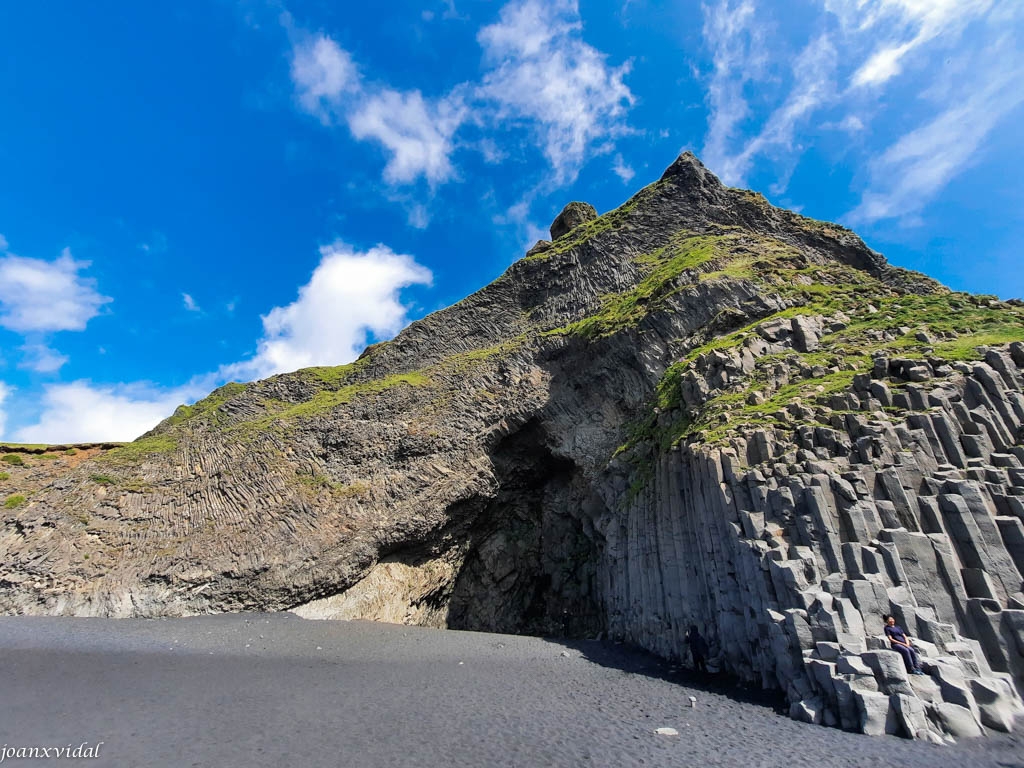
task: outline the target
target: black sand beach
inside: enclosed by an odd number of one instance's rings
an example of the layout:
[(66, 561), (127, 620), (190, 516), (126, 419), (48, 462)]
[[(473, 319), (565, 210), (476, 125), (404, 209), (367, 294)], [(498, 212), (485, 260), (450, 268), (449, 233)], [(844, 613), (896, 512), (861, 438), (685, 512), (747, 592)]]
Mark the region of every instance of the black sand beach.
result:
[[(276, 766), (789, 766), (1024, 766), (1024, 739), (1003, 735), (942, 747), (890, 737), (874, 738), (793, 722), (758, 697), (700, 684), (652, 657), (604, 642), (562, 643), (535, 638), (435, 630), (364, 622), (315, 622), (288, 615), (224, 615), (172, 620), (0, 618), (0, 742), (9, 748), (103, 742), (98, 759), (73, 761), (96, 766), (209, 766), (213, 768)], [(68, 759), (9, 759), (3, 761), (18, 766), (67, 764)], [(655, 734), (658, 727), (676, 728), (678, 737)]]

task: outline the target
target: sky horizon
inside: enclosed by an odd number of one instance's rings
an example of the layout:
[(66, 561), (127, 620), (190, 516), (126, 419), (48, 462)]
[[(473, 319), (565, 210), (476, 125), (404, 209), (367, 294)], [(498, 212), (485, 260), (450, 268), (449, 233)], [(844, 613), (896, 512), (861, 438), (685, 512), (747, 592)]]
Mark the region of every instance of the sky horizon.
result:
[(0, 369), (0, 441), (60, 443), (132, 439), (217, 386), (312, 366), (350, 363), (368, 344), (391, 338), (410, 322), (452, 304), (495, 279), (541, 237), (566, 202), (582, 199), (606, 213), (656, 178), (687, 149), (727, 184), (760, 191), (775, 205), (850, 227), (895, 266), (918, 270), (955, 289), (1010, 298), (1024, 295), (1019, 243), (1024, 239), (1024, 158), (1015, 129), (1024, 112), (1024, 4), (1010, 0), (715, 0), (656, 4), (642, 0), (392, 1), (386, 9), (338, 8), (321, 0), (219, 0), (171, 5), (57, 2), (9, 5), (0, 10), (0, 84), (6, 119), (0, 127)]

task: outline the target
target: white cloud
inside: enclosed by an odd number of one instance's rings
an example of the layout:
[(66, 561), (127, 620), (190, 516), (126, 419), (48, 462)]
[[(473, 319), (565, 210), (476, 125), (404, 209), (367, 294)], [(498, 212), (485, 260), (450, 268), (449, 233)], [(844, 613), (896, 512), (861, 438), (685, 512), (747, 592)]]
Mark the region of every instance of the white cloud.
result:
[[(998, 43), (1024, 17), (1024, 5), (1016, 0), (822, 0), (825, 16), (814, 20), (815, 35), (795, 58), (785, 49), (790, 35), (774, 34), (771, 46), (764, 37), (776, 22), (752, 0), (716, 0), (704, 6), (704, 39), (713, 60), (707, 87), (709, 118), (703, 153), (704, 162), (729, 184), (744, 184), (759, 158), (767, 158), (776, 170), (772, 191), (783, 192), (804, 148), (814, 144), (815, 131), (838, 130), (860, 135), (856, 147), (846, 146), (843, 151), (874, 153), (860, 163), (848, 156), (845, 162), (869, 166), (871, 185), (850, 220), (867, 221), (920, 210), (982, 146), (993, 126), (1018, 104), (1012, 80), (1004, 76), (1021, 57), (1010, 43)], [(919, 124), (882, 153), (871, 142), (896, 124), (902, 129), (913, 119)], [(930, 163), (914, 148), (927, 147), (944, 153)], [(894, 94), (894, 85), (910, 89)], [(1004, 49), (998, 57), (990, 53), (997, 48)], [(908, 90), (920, 98), (908, 100)]]
[(297, 100), (303, 110), (319, 118), (325, 125), (337, 120), (345, 121), (355, 139), (377, 141), (389, 155), (383, 176), (389, 184), (409, 184), (422, 176), (432, 185), (449, 180), (453, 174), (450, 158), (453, 151), (452, 136), (466, 117), (459, 88), (438, 100), (426, 99), (419, 90), (401, 91), (363, 81), (350, 54), (329, 37), (301, 34), (292, 51), (291, 74)]
[[(340, 365), (354, 360), (366, 344), (368, 333), (379, 339), (397, 333), (408, 321), (408, 307), (400, 302), (400, 289), (416, 284), (431, 284), (432, 273), (406, 254), (397, 254), (382, 244), (361, 253), (340, 242), (320, 248), (321, 260), (307, 284), (299, 288), (297, 300), (286, 306), (274, 308), (263, 317), (264, 332), (253, 358), (222, 366), (215, 372), (196, 377), (185, 386), (169, 388), (140, 383), (105, 385), (83, 380), (44, 387), (41, 412), (35, 423), (14, 430), (14, 439), (27, 442), (127, 441), (139, 436), (173, 413), (176, 406), (206, 395), (213, 387), (230, 380), (250, 380), (314, 365)], [(8, 390), (0, 390), (0, 405)]]
[(882, 85), (901, 73), (907, 56), (926, 44), (939, 40), (946, 45), (954, 44), (966, 26), (992, 9), (995, 0), (825, 0), (825, 8), (838, 18), (842, 29), (849, 33), (866, 36), (874, 48), (852, 75), (851, 82), (854, 87), (877, 86)]
[(998, 123), (1024, 102), (1024, 57), (1012, 33), (1008, 33), (998, 42), (987, 48), (973, 75), (962, 82), (960, 90), (940, 112), (928, 121), (901, 137), (870, 165), (871, 185), (863, 195), (860, 203), (845, 219), (852, 224), (898, 217), (911, 217), (922, 210), (954, 177), (968, 166), (981, 150), (985, 138)]
[(621, 154), (617, 154), (615, 158), (612, 167), (613, 172), (621, 179), (623, 183), (627, 184), (632, 180), (635, 175), (635, 171), (630, 166), (626, 164)]
[(5, 433), (7, 414), (4, 403), (12, 390), (10, 386), (0, 382), (0, 438), (4, 437)]
[(727, 184), (743, 184), (749, 171), (754, 157), (776, 149), (786, 154), (792, 153), (796, 126), (816, 109), (835, 95), (832, 78), (836, 63), (836, 51), (827, 35), (823, 35), (809, 43), (795, 60), (793, 66), (793, 85), (783, 104), (773, 111), (758, 134), (746, 142), (742, 150), (735, 155), (725, 154), (715, 159), (719, 166), (712, 169), (718, 171)]
[(344, 243), (337, 242), (321, 249), (321, 261), (307, 284), (301, 287), (296, 301), (284, 307), (276, 307), (263, 317), (264, 334), (253, 359), (223, 367), (221, 378), (253, 379), (315, 365), (338, 365), (353, 360), (366, 344), (368, 332), (379, 338), (397, 333), (407, 323), (407, 307), (400, 302), (399, 293), (402, 288), (416, 284), (431, 284), (431, 272), (407, 255), (395, 253), (383, 244), (360, 253)]
[(579, 30), (582, 26), (578, 16), (578, 9), (575, 0), (553, 0), (543, 3), (532, 0), (521, 0), (507, 4), (500, 10), (500, 22), (482, 28), (476, 37), (490, 55), (500, 58), (508, 57), (535, 56), (552, 47), (553, 40)]
[(344, 50), (332, 39), (323, 35), (312, 36), (302, 36), (293, 48), (291, 75), (296, 91), (296, 96), (302, 109), (328, 123), (337, 109), (344, 94), (359, 90), (359, 74), (350, 54)]
[(846, 115), (840, 122), (826, 122), (821, 125), (822, 130), (837, 130), (846, 132), (852, 134), (859, 133), (865, 130), (865, 125), (861, 118), (856, 115)]
[(428, 209), (423, 204), (413, 204), (408, 211), (407, 220), (410, 225), (417, 229), (424, 229), (429, 225), (430, 219), (430, 215)]
[(42, 343), (30, 343), (21, 347), (24, 356), (18, 367), (31, 370), (40, 373), (54, 373), (69, 361), (68, 357)]
[(623, 118), (635, 99), (623, 80), (629, 69), (629, 63), (613, 68), (607, 65), (605, 55), (583, 41), (578, 10), (575, 0), (544, 2), (537, 0), (514, 0), (501, 9), (499, 21), (482, 29), (476, 37), (484, 50), (485, 62), (490, 66), (478, 91), (479, 98), (494, 105), (496, 121), (527, 121), (537, 135), (544, 154), (560, 181), (573, 180), (589, 152), (601, 153), (607, 140), (629, 132)]
[[(793, 153), (796, 126), (834, 96), (833, 78), (838, 54), (828, 34), (822, 34), (810, 41), (793, 61), (791, 67), (792, 84), (782, 103), (771, 112), (754, 135), (742, 140), (742, 148), (732, 149), (742, 129), (752, 114), (745, 92), (750, 83), (775, 79), (779, 76), (771, 67), (764, 36), (767, 25), (755, 16), (756, 8), (751, 0), (742, 0), (735, 6), (728, 0), (724, 0), (714, 5), (704, 6), (704, 37), (712, 55), (713, 67), (707, 90), (707, 100), (710, 112), (703, 153), (705, 163), (728, 184), (743, 185), (756, 156), (772, 153), (784, 155)], [(781, 191), (788, 180), (788, 172), (775, 186)]]
[(8, 242), (4, 236), (0, 233), (0, 251), (6, 251), (8, 247)]
[[(326, 125), (345, 121), (354, 139), (378, 142), (388, 154), (383, 178), (391, 185), (410, 184), (422, 177), (432, 186), (457, 177), (451, 159), (456, 148), (455, 135), (467, 121), (483, 130), (528, 128), (533, 133), (560, 181), (572, 180), (587, 156), (612, 150), (608, 140), (629, 132), (623, 118), (635, 99), (623, 80), (630, 66), (609, 67), (603, 54), (582, 40), (582, 25), (575, 0), (513, 0), (501, 8), (498, 21), (479, 30), (477, 38), (484, 52), (485, 71), (479, 84), (460, 84), (438, 97), (425, 96), (419, 89), (402, 90), (361, 77), (352, 56), (329, 37), (292, 31), (290, 15), (285, 21), (296, 40), (291, 55), (291, 75), (298, 105)], [(498, 162), (506, 156), (488, 135), (464, 145), (479, 148), (487, 162)]]
[(900, 72), (900, 60), (913, 46), (907, 43), (900, 45), (881, 49), (875, 52), (861, 67), (853, 76), (853, 84), (857, 86), (883, 83)]
[(348, 124), (353, 136), (358, 140), (372, 139), (383, 145), (390, 155), (384, 174), (385, 180), (393, 184), (412, 182), (422, 174), (432, 185), (450, 179), (453, 173), (450, 157), (453, 151), (452, 136), (465, 118), (466, 110), (457, 94), (432, 102), (425, 100), (419, 91), (403, 92), (385, 89), (361, 99), (358, 105), (348, 115)]
[(8, 254), (0, 259), (0, 326), (16, 332), (83, 330), (87, 322), (98, 313), (101, 307), (112, 300), (96, 292), (94, 280), (80, 276), (79, 271), (89, 266), (89, 262), (79, 262), (74, 260), (69, 249), (64, 249), (60, 257), (52, 262)]
[(191, 386), (172, 389), (163, 389), (140, 384), (97, 386), (85, 380), (71, 383), (50, 385), (44, 388), (42, 399), (42, 412), (37, 423), (15, 430), (14, 439), (22, 442), (41, 443), (58, 443), (104, 441), (129, 441), (146, 432), (172, 413), (177, 405), (192, 400), (204, 393), (209, 387)]
[(703, 153), (704, 163), (724, 177), (723, 171), (731, 162), (729, 148), (741, 123), (750, 115), (750, 108), (744, 94), (744, 88), (749, 81), (760, 77), (765, 61), (762, 26), (754, 19), (755, 9), (752, 0), (742, 0), (735, 6), (726, 0), (715, 5), (704, 6), (703, 39), (712, 51), (713, 71), (707, 90), (707, 99), (710, 112)]
[(508, 156), (508, 152), (500, 148), (499, 144), (493, 138), (485, 137), (478, 142), (476, 147), (480, 152), (485, 162), (489, 164), (496, 165), (504, 161)]
[(187, 293), (182, 293), (183, 305), (186, 310), (192, 312), (197, 312), (201, 311), (199, 306), (196, 303), (191, 295)]

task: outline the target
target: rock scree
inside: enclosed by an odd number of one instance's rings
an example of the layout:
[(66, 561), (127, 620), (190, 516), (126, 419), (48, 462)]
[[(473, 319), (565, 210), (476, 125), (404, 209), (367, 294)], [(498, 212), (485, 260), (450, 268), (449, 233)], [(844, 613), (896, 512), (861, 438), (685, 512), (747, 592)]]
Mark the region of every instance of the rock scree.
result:
[[(289, 609), (308, 617), (374, 619), (438, 627), (621, 640), (671, 659), (686, 658), (685, 631), (696, 624), (710, 645), (709, 665), (751, 683), (785, 692), (793, 718), (870, 734), (893, 734), (939, 742), (1012, 729), (1021, 716), (1024, 679), (1024, 305), (951, 291), (923, 275), (892, 267), (850, 230), (773, 207), (758, 193), (726, 187), (687, 152), (656, 181), (602, 217), (571, 203), (552, 226), (552, 243), (542, 242), (492, 283), (451, 307), (425, 317), (349, 365), (308, 369), (218, 389), (134, 442), (62, 466), (41, 483), (35, 455), (5, 470), (0, 493), (21, 499), (5, 509), (0, 544), (0, 612), (123, 617)], [(882, 614), (892, 614), (919, 645), (925, 675), (909, 675), (882, 635)], [(28, 494), (17, 487), (35, 470)]]

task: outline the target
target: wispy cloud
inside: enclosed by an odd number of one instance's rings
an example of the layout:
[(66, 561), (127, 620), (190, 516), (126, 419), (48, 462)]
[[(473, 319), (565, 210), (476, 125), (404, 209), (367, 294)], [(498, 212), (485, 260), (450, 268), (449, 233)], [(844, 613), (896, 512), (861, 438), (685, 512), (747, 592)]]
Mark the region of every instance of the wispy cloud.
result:
[(391, 184), (410, 184), (422, 176), (432, 185), (448, 180), (454, 175), (450, 159), (453, 150), (452, 137), (466, 116), (459, 88), (439, 99), (428, 99), (418, 90), (402, 91), (370, 82), (361, 77), (352, 56), (332, 39), (322, 34), (314, 36), (300, 31), (295, 33), (291, 59), (291, 75), (297, 101), (301, 108), (327, 125), (344, 121), (355, 139), (377, 142), (387, 152), (388, 160), (384, 170), (384, 180)]
[(344, 50), (332, 39), (323, 35), (307, 35), (303, 34), (293, 47), (291, 65), (291, 74), (298, 102), (305, 111), (320, 118), (323, 123), (329, 123), (339, 108), (344, 94), (357, 92), (360, 87), (358, 70), (350, 54)]
[(26, 369), (39, 373), (48, 374), (57, 372), (68, 362), (69, 358), (43, 343), (30, 343), (23, 345), (20, 349), (23, 355), (22, 359), (18, 366), (19, 368)]
[(881, 86), (902, 72), (906, 60), (916, 51), (941, 36), (946, 45), (953, 44), (966, 26), (992, 9), (996, 0), (825, 0), (825, 7), (837, 17), (843, 30), (858, 35), (868, 35), (873, 46), (866, 58), (852, 74), (851, 83), (854, 87)]
[(773, 111), (755, 136), (745, 142), (743, 148), (734, 155), (725, 154), (715, 159), (723, 180), (730, 184), (740, 184), (745, 181), (754, 157), (779, 150), (783, 155), (792, 155), (794, 148), (794, 137), (797, 126), (823, 104), (832, 99), (835, 93), (833, 78), (837, 55), (829, 36), (823, 34), (809, 43), (797, 57), (792, 68), (793, 84), (783, 104)]
[[(346, 123), (354, 139), (377, 142), (388, 156), (383, 178), (391, 185), (412, 184), (422, 177), (432, 186), (457, 178), (452, 158), (459, 146), (480, 151), (487, 162), (501, 162), (507, 154), (498, 150), (492, 132), (528, 131), (560, 181), (571, 181), (587, 158), (610, 150), (609, 141), (628, 132), (624, 116), (635, 99), (624, 81), (630, 63), (611, 67), (604, 54), (582, 40), (582, 25), (575, 0), (513, 0), (501, 8), (498, 21), (482, 28), (476, 37), (483, 51), (483, 71), (478, 82), (465, 82), (440, 95), (428, 96), (419, 89), (404, 90), (363, 77), (352, 55), (325, 34), (314, 35), (292, 29), (291, 76), (298, 106), (327, 125)], [(458, 131), (468, 124), (487, 135), (460, 143), (455, 138)]]
[[(705, 163), (728, 184), (741, 185), (745, 183), (755, 158), (773, 153), (785, 157), (793, 154), (796, 127), (835, 96), (834, 75), (838, 53), (829, 35), (824, 32), (811, 40), (795, 58), (785, 74), (791, 81), (788, 92), (781, 103), (759, 125), (750, 125), (752, 112), (745, 92), (751, 83), (779, 78), (780, 61), (771, 62), (764, 36), (770, 27), (765, 20), (758, 18), (753, 0), (743, 0), (735, 5), (729, 0), (723, 0), (716, 4), (704, 6), (704, 37), (712, 56), (712, 69), (707, 88), (709, 117), (703, 152)], [(787, 163), (787, 177), (777, 181), (776, 188), (783, 189), (793, 164)]]
[(980, 60), (973, 61), (973, 75), (962, 80), (957, 91), (934, 117), (901, 137), (870, 164), (871, 182), (860, 203), (845, 219), (852, 224), (868, 223), (882, 219), (912, 217), (920, 212), (956, 175), (969, 166), (982, 149), (984, 140), (995, 126), (1024, 102), (1024, 56), (1013, 33), (1005, 33), (1003, 37), (986, 49)]
[(454, 175), (450, 158), (454, 150), (452, 136), (466, 117), (467, 111), (458, 92), (430, 102), (418, 91), (402, 92), (384, 89), (365, 97), (347, 117), (352, 136), (361, 140), (370, 139), (379, 143), (390, 155), (384, 171), (384, 179), (391, 184), (411, 183), (420, 175), (433, 185), (448, 180)]
[(628, 184), (635, 176), (635, 172), (632, 167), (626, 164), (621, 154), (617, 154), (613, 162), (612, 167), (613, 172), (621, 179), (624, 184)]
[(202, 310), (189, 293), (182, 293), (183, 305), (187, 312), (199, 312)]
[(168, 248), (167, 236), (160, 232), (153, 232), (150, 238), (146, 241), (139, 243), (138, 248), (148, 254), (155, 255), (165, 253)]
[(560, 181), (572, 181), (589, 153), (603, 151), (606, 141), (628, 132), (625, 115), (635, 98), (623, 80), (631, 67), (628, 62), (617, 67), (609, 66), (605, 55), (585, 42), (581, 34), (582, 25), (575, 0), (542, 1), (523, 0), (509, 3), (502, 8), (498, 22), (483, 28), (477, 36), (489, 68), (478, 91), (480, 99), (495, 105), (497, 121), (528, 121), (545, 155)]
[[(1009, 30), (1020, 23), (1024, 6), (1014, 0), (821, 0), (824, 14), (809, 25), (815, 32), (795, 58), (789, 53), (794, 29), (775, 35), (771, 47), (764, 36), (777, 22), (752, 0), (716, 0), (704, 6), (704, 41), (712, 60), (707, 82), (708, 125), (703, 151), (705, 163), (729, 184), (744, 185), (756, 167), (768, 166), (775, 174), (772, 192), (784, 191), (804, 149), (815, 144), (816, 131), (838, 130), (857, 135), (864, 151), (877, 153), (864, 158), (866, 187), (860, 204), (848, 217), (852, 223), (916, 214), (983, 148), (985, 138), (1020, 102), (1021, 56)], [(876, 137), (897, 125), (905, 132), (879, 153)], [(920, 97), (908, 103), (908, 90)]]
[(97, 292), (94, 279), (82, 276), (80, 272), (89, 266), (89, 262), (74, 260), (69, 249), (65, 249), (56, 261), (48, 261), (9, 254), (0, 258), (0, 326), (16, 332), (81, 331), (110, 299)]
[(742, 0), (736, 5), (727, 0), (703, 7), (704, 17), (703, 33), (705, 42), (712, 54), (713, 69), (707, 88), (707, 99), (709, 110), (708, 126), (703, 152), (704, 162), (730, 183), (737, 183), (729, 175), (728, 168), (732, 165), (731, 146), (743, 121), (750, 115), (750, 109), (743, 90), (748, 82), (761, 76), (766, 60), (763, 38), (763, 28), (755, 18), (755, 7), (752, 0)]

